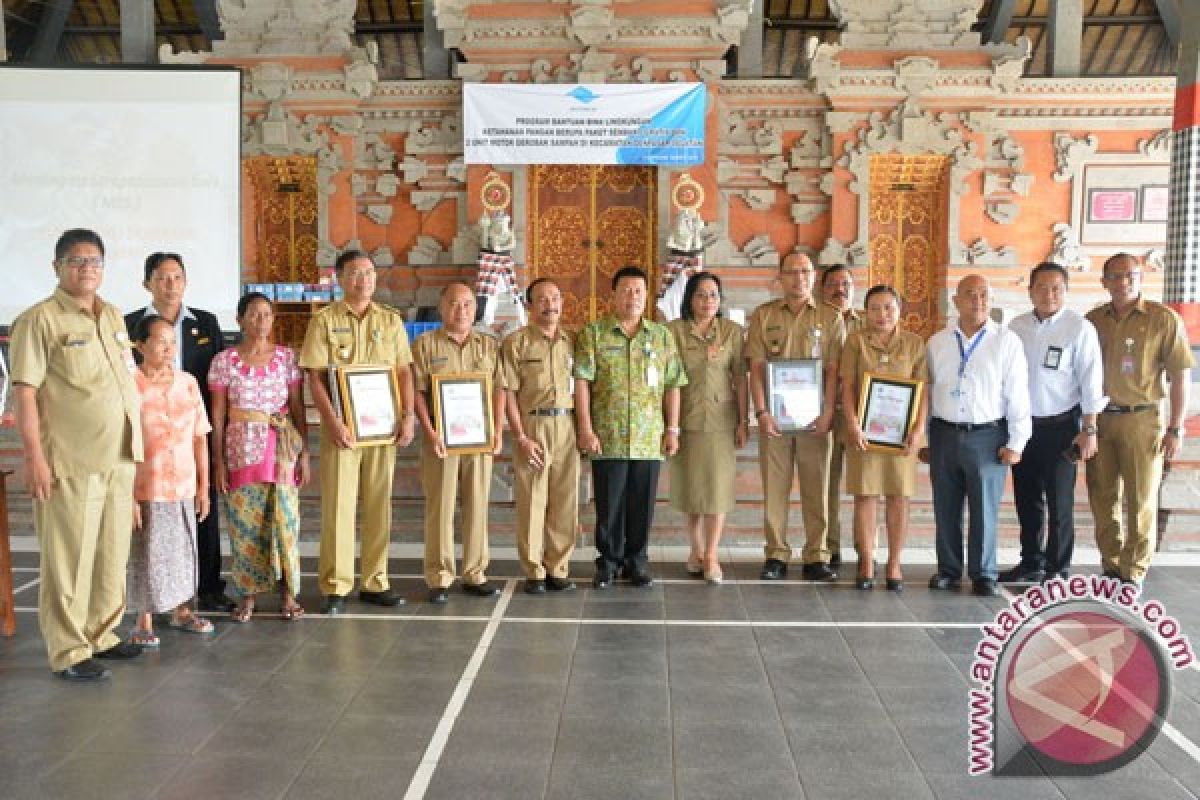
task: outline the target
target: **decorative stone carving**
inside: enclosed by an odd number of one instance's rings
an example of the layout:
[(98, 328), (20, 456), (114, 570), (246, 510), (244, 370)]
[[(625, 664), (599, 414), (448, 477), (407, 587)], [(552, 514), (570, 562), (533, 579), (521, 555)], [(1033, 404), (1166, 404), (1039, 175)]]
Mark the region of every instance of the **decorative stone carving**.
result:
[(753, 10), (754, 0), (725, 0), (717, 7), (717, 37), (722, 41), (732, 45), (740, 45), (742, 33), (749, 23)]
[(391, 170), (395, 162), (395, 151), (383, 138), (376, 134), (369, 134), (364, 139), (365, 147), (364, 158), (361, 166), (366, 169), (383, 170)]
[(379, 81), (378, 71), (376, 65), (364, 60), (347, 65), (343, 69), (346, 90), (352, 94), (362, 99), (369, 98), (374, 92), (375, 88)]
[(463, 150), (460, 116), (456, 113), (442, 117), (440, 126), (433, 126), (424, 121), (415, 121), (411, 123), (408, 135), (405, 139), (405, 153), (428, 154), (433, 153), (446, 154), (450, 153), (459, 154)]
[(448, 255), (438, 240), (425, 234), (417, 234), (417, 244), (409, 251), (408, 260), (409, 265), (430, 265), (448, 263)]
[(335, 132), (344, 135), (357, 136), (361, 134), (364, 127), (364, 121), (362, 117), (357, 115), (339, 115), (331, 118), (330, 123)]
[(752, 126), (744, 117), (737, 113), (731, 113), (725, 121), (725, 129), (719, 145), (722, 153), (748, 155), (782, 155), (782, 132), (778, 123), (768, 119), (757, 126)]
[(613, 24), (614, 13), (610, 5), (610, 0), (575, 0), (576, 7), (569, 13), (568, 34), (589, 47), (601, 44), (614, 38), (616, 34)]
[(485, 212), (478, 223), (480, 248), (495, 253), (507, 254), (511, 252), (515, 245), (515, 237), (511, 225), (511, 217), (503, 211), (497, 211), (490, 214)]
[(573, 54), (569, 57), (576, 68), (576, 78), (579, 83), (604, 83), (613, 70), (616, 57), (615, 53), (602, 52), (593, 47), (589, 47), (581, 54)]
[(447, 178), (458, 183), (465, 183), (467, 178), (465, 162), (463, 156), (457, 156), (454, 160), (447, 164), (445, 169)]
[(809, 224), (828, 211), (830, 206), (828, 202), (814, 201), (800, 202), (791, 204), (791, 217), (794, 223), (799, 224)]
[(759, 175), (770, 183), (779, 184), (783, 183), (788, 170), (788, 162), (781, 156), (774, 156), (770, 160), (763, 164), (758, 169)]
[(321, 268), (331, 268), (335, 265), (338, 254), (337, 248), (325, 239), (321, 239), (318, 244), (315, 259), (317, 266)]
[(936, 85), (940, 66), (936, 60), (926, 57), (913, 56), (898, 60), (894, 63), (896, 88), (910, 95), (917, 95), (929, 91)]
[(246, 89), (249, 93), (258, 95), (269, 101), (279, 100), (289, 94), (291, 90), (292, 73), (290, 67), (284, 64), (272, 62), (264, 62), (257, 65), (249, 71), (249, 78)]
[(848, 247), (844, 245), (839, 241), (830, 237), (817, 255), (817, 265), (822, 266), (828, 266), (834, 264), (845, 264), (849, 266), (862, 265), (867, 263), (867, 249), (857, 243)]
[(1061, 132), (1055, 134), (1054, 143), (1057, 170), (1052, 176), (1055, 181), (1062, 183), (1072, 180), (1088, 158), (1095, 155), (1099, 145), (1099, 140), (1093, 133), (1081, 139), (1077, 139), (1069, 133)]
[(999, 224), (1011, 224), (1015, 221), (1019, 214), (1020, 208), (1015, 202), (1004, 200), (988, 201), (985, 207), (985, 213), (995, 222)]
[(391, 198), (397, 195), (400, 182), (398, 177), (392, 173), (384, 173), (377, 178), (375, 189), (377, 194), (386, 198)]
[(1138, 152), (1142, 155), (1154, 159), (1160, 159), (1164, 161), (1171, 161), (1172, 138), (1170, 130), (1161, 130), (1153, 136), (1139, 141), (1137, 147)]
[(1019, 263), (1017, 250), (1010, 246), (1003, 246), (998, 249), (992, 248), (985, 239), (981, 238), (973, 243), (966, 252), (966, 263), (978, 266), (1017, 266)]
[(368, 181), (365, 175), (358, 174), (351, 175), (351, 192), (353, 196), (358, 197), (367, 193), (368, 189)]
[(726, 183), (738, 175), (740, 171), (740, 165), (732, 159), (724, 156), (719, 156), (717, 160), (716, 174), (718, 183), (722, 184)]
[(415, 209), (421, 212), (427, 212), (431, 211), (442, 201), (448, 198), (449, 195), (443, 191), (413, 191), (411, 194), (411, 202)]
[(695, 208), (680, 208), (666, 243), (668, 249), (675, 252), (690, 254), (702, 252), (704, 248), (704, 243), (701, 233), (705, 224)]
[(1165, 257), (1165, 251), (1161, 248), (1152, 248), (1143, 255), (1143, 262), (1145, 269), (1151, 272), (1165, 272), (1166, 268)]
[(253, 121), (243, 118), (242, 152), (244, 156), (261, 155), (271, 155), (280, 156), (296, 154), (313, 154), (328, 143), (326, 136), (319, 131), (320, 119), (310, 114), (303, 121), (285, 109), (281, 102), (275, 101), (269, 106), (266, 114)]
[(224, 37), (213, 42), (213, 53), (220, 56), (245, 56), (265, 54), (313, 55), (361, 52), (352, 42), (353, 22), (358, 0), (217, 0), (217, 11)]
[(1054, 234), (1052, 250), (1046, 260), (1060, 265), (1068, 269), (1080, 271), (1087, 271), (1090, 266), (1090, 259), (1080, 243), (1077, 235), (1071, 225), (1064, 223), (1056, 223), (1052, 229)]
[(993, 53), (992, 72), (989, 83), (992, 88), (1004, 93), (1011, 93), (1015, 92), (1024, 73), (1026, 63), (1032, 55), (1032, 43), (1028, 36), (1021, 36), (1012, 44), (993, 44), (985, 46), (985, 49)]
[(369, 204), (366, 208), (366, 214), (374, 223), (381, 225), (386, 225), (390, 222), (393, 212), (393, 207), (388, 204)]
[(821, 43), (816, 46), (810, 54), (807, 72), (812, 85), (813, 90), (819, 94), (827, 94), (841, 85), (841, 67), (838, 57), (842, 49), (842, 45), (836, 44)]
[(402, 172), (404, 182), (410, 184), (416, 184), (427, 176), (428, 172), (428, 165), (426, 161), (422, 159), (418, 159), (406, 156), (398, 168)]
[(882, 49), (977, 48), (980, 44), (979, 33), (973, 32), (983, 0), (829, 0), (829, 8), (839, 19), (842, 29), (841, 41), (844, 46), (855, 49)]
[(375, 265), (382, 268), (395, 266), (395, 259), (391, 248), (385, 245), (371, 252), (371, 258)]

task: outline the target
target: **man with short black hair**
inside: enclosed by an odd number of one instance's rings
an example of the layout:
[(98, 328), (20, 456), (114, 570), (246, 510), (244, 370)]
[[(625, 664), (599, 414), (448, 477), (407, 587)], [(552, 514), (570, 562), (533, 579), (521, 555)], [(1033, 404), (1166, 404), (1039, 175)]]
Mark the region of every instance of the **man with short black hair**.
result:
[[(841, 541), (840, 510), (842, 479), (845, 455), (846, 419), (841, 406), (841, 392), (839, 380), (831, 446), (827, 511), (826, 546), (830, 553), (829, 564), (835, 568), (841, 564)], [(843, 264), (835, 264), (825, 268), (821, 278), (822, 295), (825, 302), (837, 310), (842, 316), (846, 336), (865, 327), (865, 315), (854, 307), (854, 284), (853, 275), (849, 267)]]

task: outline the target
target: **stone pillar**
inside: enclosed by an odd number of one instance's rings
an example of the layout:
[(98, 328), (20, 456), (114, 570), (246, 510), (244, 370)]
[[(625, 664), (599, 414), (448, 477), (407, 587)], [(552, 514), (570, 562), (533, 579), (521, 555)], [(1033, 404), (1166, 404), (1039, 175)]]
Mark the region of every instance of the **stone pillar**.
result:
[(1083, 19), (1083, 0), (1051, 0), (1048, 22), (1047, 35), (1050, 41), (1050, 55), (1049, 74), (1056, 77), (1076, 77), (1080, 75)]
[(1200, 14), (1181, 14), (1178, 67), (1172, 141), (1171, 171), (1169, 184), (1170, 202), (1167, 230), (1164, 300), (1179, 312), (1187, 325), (1189, 340), (1192, 344), (1200, 343)]
[(744, 78), (761, 78), (763, 70), (763, 35), (765, 2), (754, 2), (748, 23), (742, 34), (741, 43), (737, 52), (737, 77)]
[(423, 77), (427, 79), (446, 79), (450, 77), (449, 54), (445, 47), (443, 30), (437, 24), (433, 1), (427, 0), (423, 3), (424, 21), (422, 55), (422, 69)]
[(156, 63), (155, 15), (154, 0), (120, 0), (120, 36), (122, 59), (123, 63), (132, 64), (143, 64)]

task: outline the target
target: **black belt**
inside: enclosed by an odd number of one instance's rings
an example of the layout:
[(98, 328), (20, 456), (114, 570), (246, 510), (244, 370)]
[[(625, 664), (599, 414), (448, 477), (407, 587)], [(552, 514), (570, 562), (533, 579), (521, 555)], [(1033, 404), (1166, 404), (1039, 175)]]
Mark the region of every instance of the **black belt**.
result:
[(545, 408), (541, 409), (533, 409), (528, 412), (531, 416), (550, 417), (566, 416), (574, 413), (574, 409), (570, 408)]
[(1035, 426), (1053, 425), (1070, 421), (1074, 421), (1077, 415), (1082, 412), (1078, 406), (1067, 411), (1056, 415), (1040, 417), (1036, 416), (1032, 417), (1032, 421)]
[(1102, 413), (1117, 414), (1121, 414), (1141, 412), (1158, 408), (1155, 404), (1122, 405), (1110, 404), (1103, 409)]
[(980, 430), (995, 429), (1006, 425), (1006, 419), (999, 419), (982, 423), (957, 423), (948, 421), (937, 417), (933, 417), (933, 422), (938, 423), (949, 428), (964, 432), (971, 432)]

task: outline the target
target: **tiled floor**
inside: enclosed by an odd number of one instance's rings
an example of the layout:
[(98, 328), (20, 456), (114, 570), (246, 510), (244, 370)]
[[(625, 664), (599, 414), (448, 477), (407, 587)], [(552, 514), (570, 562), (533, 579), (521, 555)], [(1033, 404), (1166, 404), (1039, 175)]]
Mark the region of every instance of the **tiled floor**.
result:
[[(395, 580), (411, 602), (392, 614), (351, 602), (346, 618), (309, 617), (290, 625), (267, 613), (242, 626), (218, 616), (216, 635), (204, 638), (163, 629), (161, 651), (114, 667), (114, 679), (100, 686), (68, 685), (48, 673), (34, 613), (21, 611), (17, 637), (0, 641), (0, 797), (7, 798), (647, 798), (1122, 798), (1184, 799), (1200, 795), (1200, 744), (1200, 673), (1190, 668), (1176, 673), (1170, 722), (1182, 744), (1160, 735), (1148, 753), (1116, 773), (1094, 778), (971, 778), (966, 774), (968, 665), (982, 624), (1004, 603), (925, 590), (930, 567), (909, 567), (906, 593), (857, 592), (845, 581), (833, 586), (758, 583), (756, 563), (727, 566), (727, 585), (711, 588), (685, 577), (681, 565), (656, 565), (657, 586), (529, 597), (514, 578), (499, 599), (479, 600), (455, 591), (444, 608), (425, 604), (422, 584), (412, 577)], [(1200, 641), (1200, 567), (1156, 568), (1146, 588)], [(36, 606), (34, 554), (18, 554), (18, 607)], [(514, 564), (493, 564), (493, 576), (516, 575)], [(412, 575), (417, 564), (397, 560), (394, 572)], [(308, 578), (305, 605), (320, 607)]]

